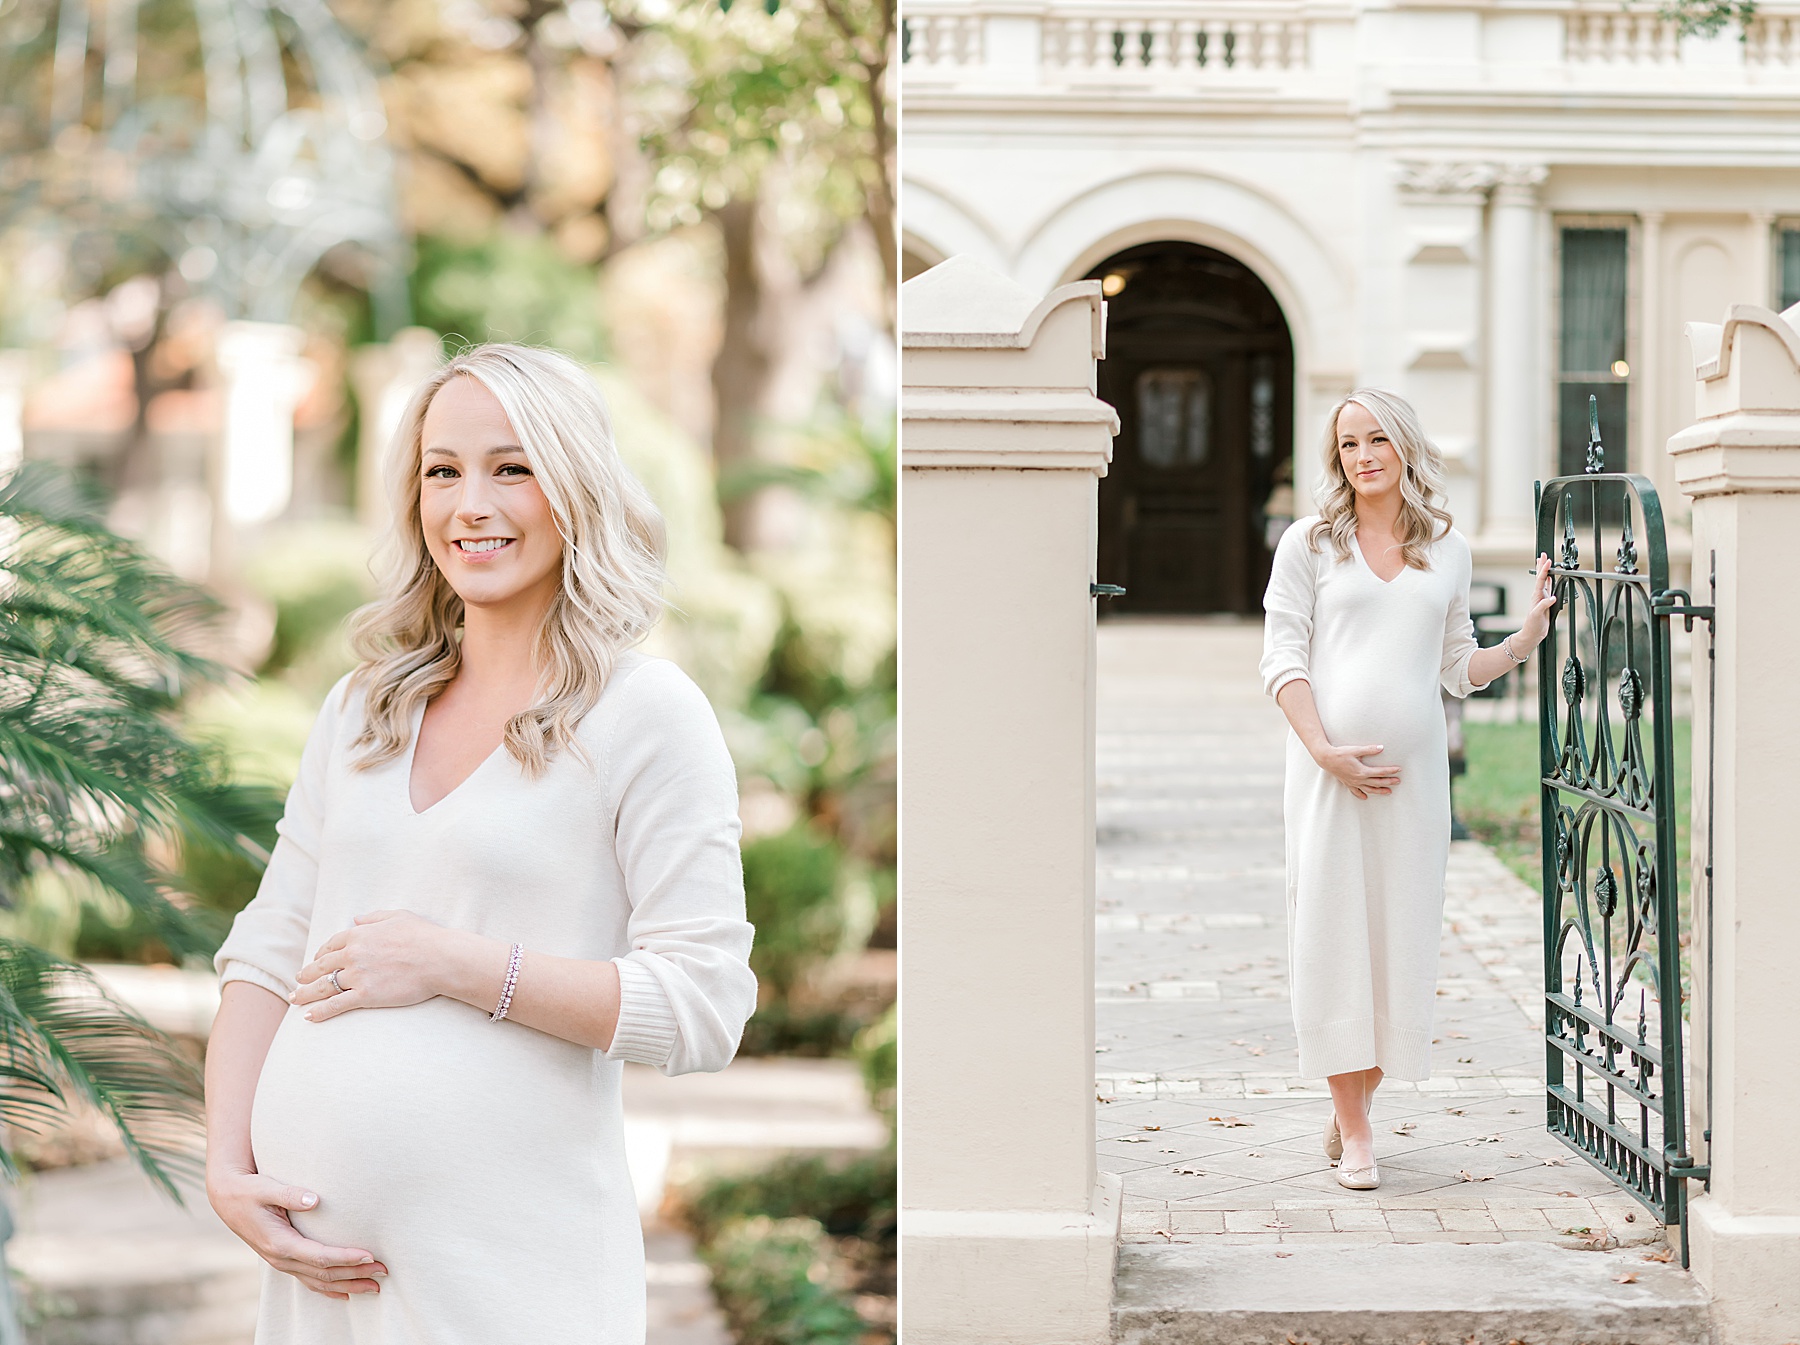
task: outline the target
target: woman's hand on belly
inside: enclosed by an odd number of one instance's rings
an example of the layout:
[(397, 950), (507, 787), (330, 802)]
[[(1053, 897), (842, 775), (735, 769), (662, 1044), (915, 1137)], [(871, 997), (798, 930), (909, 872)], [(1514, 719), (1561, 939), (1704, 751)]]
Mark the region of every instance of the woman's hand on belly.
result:
[(1371, 794), (1389, 794), (1400, 781), (1400, 771), (1397, 765), (1385, 764), (1369, 765), (1362, 758), (1378, 754), (1386, 749), (1381, 745), (1339, 746), (1324, 744), (1312, 753), (1317, 764), (1351, 791), (1358, 799), (1365, 799)]
[[(320, 1021), (357, 1008), (401, 1007), (420, 1003), (445, 992), (442, 977), (457, 933), (407, 910), (376, 911), (356, 916), (354, 926), (330, 936), (298, 974), (298, 988), (290, 998), (297, 1005), (313, 1005), (302, 1016), (310, 1021)], [(330, 977), (338, 972), (337, 985)]]
[(329, 1297), (346, 1299), (352, 1294), (380, 1292), (380, 1284), (370, 1276), (387, 1274), (387, 1268), (367, 1250), (329, 1246), (306, 1238), (290, 1223), (287, 1210), (316, 1210), (319, 1199), (312, 1193), (253, 1172), (208, 1173), (207, 1191), (210, 1202), (224, 1223), (274, 1269), (294, 1277), (308, 1289)]

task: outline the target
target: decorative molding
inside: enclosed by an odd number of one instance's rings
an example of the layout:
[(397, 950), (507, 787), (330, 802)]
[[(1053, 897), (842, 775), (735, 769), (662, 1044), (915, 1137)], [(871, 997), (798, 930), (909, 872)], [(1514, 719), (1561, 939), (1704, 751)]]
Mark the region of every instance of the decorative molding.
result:
[(1494, 185), (1493, 200), (1498, 204), (1523, 205), (1536, 205), (1537, 189), (1548, 178), (1549, 168), (1544, 164), (1510, 163), (1499, 167)]
[(1453, 196), (1481, 196), (1498, 180), (1499, 171), (1494, 164), (1487, 162), (1420, 160), (1403, 159), (1397, 162), (1398, 187), (1403, 194), (1440, 197)]

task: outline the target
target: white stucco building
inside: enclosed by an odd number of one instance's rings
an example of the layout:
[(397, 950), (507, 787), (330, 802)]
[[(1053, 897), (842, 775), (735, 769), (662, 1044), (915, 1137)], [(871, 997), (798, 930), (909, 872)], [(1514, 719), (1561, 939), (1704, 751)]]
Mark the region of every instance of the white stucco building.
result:
[(1475, 548), (1479, 576), (1507, 583), (1517, 611), (1531, 549), (1532, 482), (1582, 465), (1589, 394), (1598, 395), (1610, 469), (1625, 461), (1657, 482), (1671, 517), (1674, 582), (1686, 583), (1684, 507), (1663, 444), (1692, 418), (1692, 369), (1682, 324), (1712, 321), (1734, 300), (1784, 308), (1800, 297), (1800, 5), (1764, 4), (1746, 32), (1682, 38), (1642, 0), (1267, 0), (910, 0), (905, 7), (903, 209), (908, 275), (955, 254), (970, 254), (1040, 294), (1072, 279), (1099, 277), (1110, 300), (1100, 392), (1122, 415), (1113, 468), (1102, 485), (1099, 580), (1129, 586), (1128, 610), (1258, 612), (1267, 562), (1263, 508), (1291, 465), (1306, 513), (1327, 408), (1357, 384), (1390, 387), (1411, 399), (1450, 461), (1452, 511)]

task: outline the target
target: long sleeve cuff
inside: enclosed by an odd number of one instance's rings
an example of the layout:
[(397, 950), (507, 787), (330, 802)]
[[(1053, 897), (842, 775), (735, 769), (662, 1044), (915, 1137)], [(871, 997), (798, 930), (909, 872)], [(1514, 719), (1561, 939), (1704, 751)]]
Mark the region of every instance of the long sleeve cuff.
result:
[(294, 984), (284, 982), (278, 977), (250, 963), (234, 959), (226, 959), (220, 967), (220, 986), (234, 980), (249, 981), (270, 991), (285, 1000), (295, 988)]
[(620, 1007), (613, 1040), (605, 1054), (610, 1059), (635, 1061), (661, 1068), (668, 1061), (674, 1049), (677, 1033), (677, 1021), (666, 992), (654, 974), (638, 960), (628, 956), (615, 960), (620, 979)]
[(1293, 681), (1300, 680), (1308, 680), (1308, 670), (1304, 668), (1289, 667), (1273, 672), (1265, 677), (1265, 692), (1272, 697), (1277, 696), (1282, 687)]

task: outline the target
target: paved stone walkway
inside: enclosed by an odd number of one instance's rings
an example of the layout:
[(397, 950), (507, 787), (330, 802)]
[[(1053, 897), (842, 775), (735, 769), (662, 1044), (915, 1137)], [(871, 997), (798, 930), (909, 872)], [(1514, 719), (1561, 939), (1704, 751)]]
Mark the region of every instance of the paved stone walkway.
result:
[(1432, 1079), (1421, 1083), (1383, 1083), (1372, 1111), (1383, 1186), (1370, 1193), (1340, 1187), (1320, 1145), (1330, 1101), (1324, 1080), (1299, 1078), (1288, 996), (1281, 803), (1285, 719), (1259, 686), (1260, 622), (1121, 620), (1100, 627), (1096, 1063), (1100, 1167), (1124, 1176), (1126, 1241), (1299, 1242), (1552, 1241), (1571, 1246), (1617, 1246), (1661, 1240), (1662, 1228), (1644, 1209), (1543, 1129), (1538, 896), (1477, 843), (1452, 846)]

